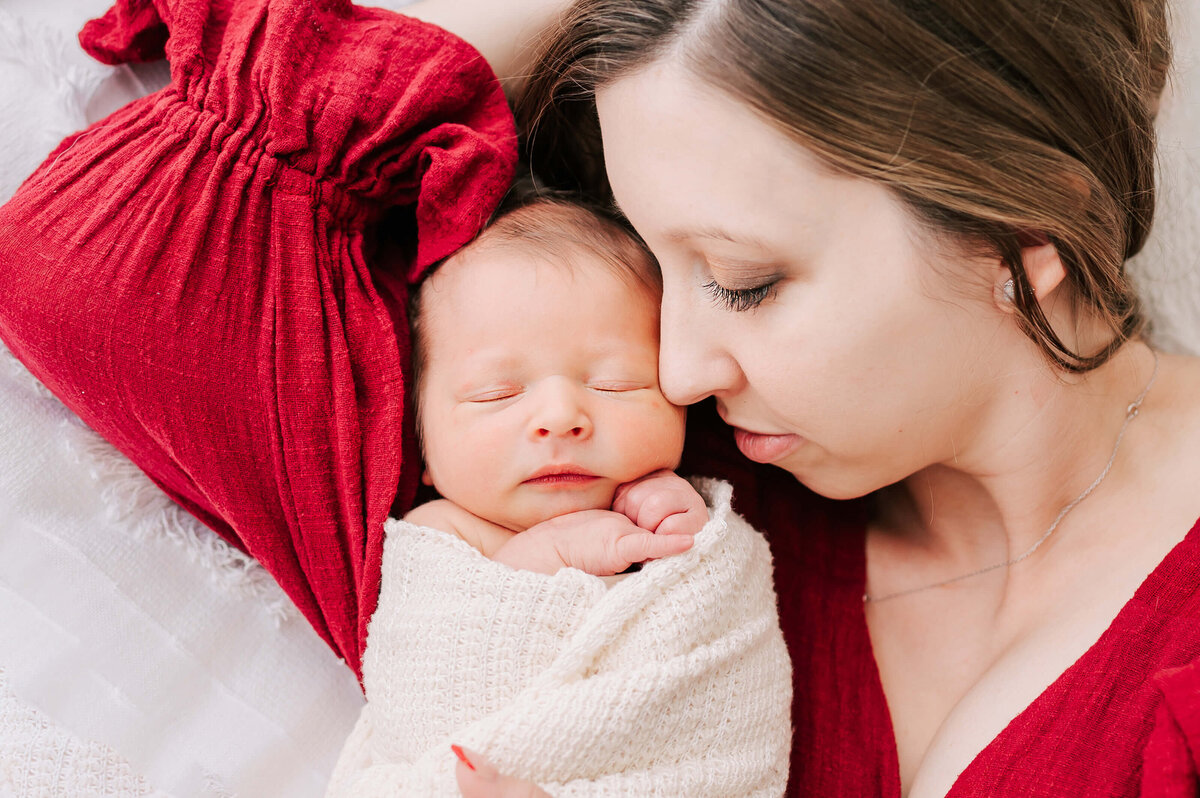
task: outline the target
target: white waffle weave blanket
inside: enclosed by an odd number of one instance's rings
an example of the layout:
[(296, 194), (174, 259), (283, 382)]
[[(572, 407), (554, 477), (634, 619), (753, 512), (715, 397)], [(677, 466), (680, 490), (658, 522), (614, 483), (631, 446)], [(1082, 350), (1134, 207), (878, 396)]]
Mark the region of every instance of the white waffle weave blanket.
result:
[(570, 568), (551, 576), (515, 570), (491, 561), (451, 534), (396, 521), (389, 522), (380, 601), (370, 626), (363, 676), (368, 702), (343, 751), (327, 796), (454, 796), (452, 741), (481, 752), (506, 773), (534, 780), (556, 796), (781, 796), (786, 782), (790, 744), (791, 668), (778, 623), (769, 552), (765, 540), (730, 510), (730, 486), (701, 479), (697, 484), (709, 503), (711, 518), (687, 553), (651, 563), (609, 588), (601, 579)]

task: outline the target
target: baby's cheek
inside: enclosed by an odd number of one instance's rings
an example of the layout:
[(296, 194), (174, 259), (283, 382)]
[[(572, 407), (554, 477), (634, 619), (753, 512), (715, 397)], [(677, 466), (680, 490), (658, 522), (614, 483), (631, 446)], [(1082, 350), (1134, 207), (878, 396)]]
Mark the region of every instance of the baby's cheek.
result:
[(625, 427), (625, 444), (628, 450), (636, 456), (636, 463), (632, 464), (635, 469), (641, 469), (637, 476), (663, 468), (674, 469), (678, 464), (683, 448), (685, 424), (685, 411), (664, 401), (631, 416)]

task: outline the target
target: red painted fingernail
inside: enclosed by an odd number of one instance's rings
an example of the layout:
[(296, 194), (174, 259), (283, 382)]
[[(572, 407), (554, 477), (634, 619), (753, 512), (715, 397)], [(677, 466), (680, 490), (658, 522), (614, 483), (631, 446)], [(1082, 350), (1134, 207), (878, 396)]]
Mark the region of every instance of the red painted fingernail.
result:
[(462, 748), (455, 744), (451, 744), (451, 749), (458, 759), (470, 769), (470, 770), (475, 771), (476, 769), (466, 756)]

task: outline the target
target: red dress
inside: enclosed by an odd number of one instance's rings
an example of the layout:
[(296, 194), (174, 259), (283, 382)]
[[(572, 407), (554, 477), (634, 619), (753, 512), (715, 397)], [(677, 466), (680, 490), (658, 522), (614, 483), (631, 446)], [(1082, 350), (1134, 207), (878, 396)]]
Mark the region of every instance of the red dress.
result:
[[(1200, 796), (1200, 521), (1151, 573), (1100, 639), (979, 754), (953, 786), (949, 798), (986, 795), (1058, 798), (1065, 796)], [(865, 510), (861, 504), (831, 502), (809, 494), (784, 473), (729, 467), (738, 460), (727, 448), (723, 454), (711, 444), (693, 463), (701, 470), (723, 474), (735, 480), (735, 506), (768, 536), (773, 551), (782, 625), (794, 666), (793, 748), (788, 796), (900, 796), (898, 758), (892, 724), (868, 634), (862, 599), (865, 589)]]

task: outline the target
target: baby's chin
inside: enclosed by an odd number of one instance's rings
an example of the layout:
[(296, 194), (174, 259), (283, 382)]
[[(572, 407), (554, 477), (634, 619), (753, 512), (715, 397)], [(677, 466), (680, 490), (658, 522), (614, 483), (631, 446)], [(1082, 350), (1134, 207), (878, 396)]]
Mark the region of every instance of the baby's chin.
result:
[(599, 497), (582, 495), (584, 496), (558, 496), (546, 501), (533, 503), (509, 528), (519, 532), (549, 520), (572, 513), (593, 510), (611, 510), (613, 496)]

